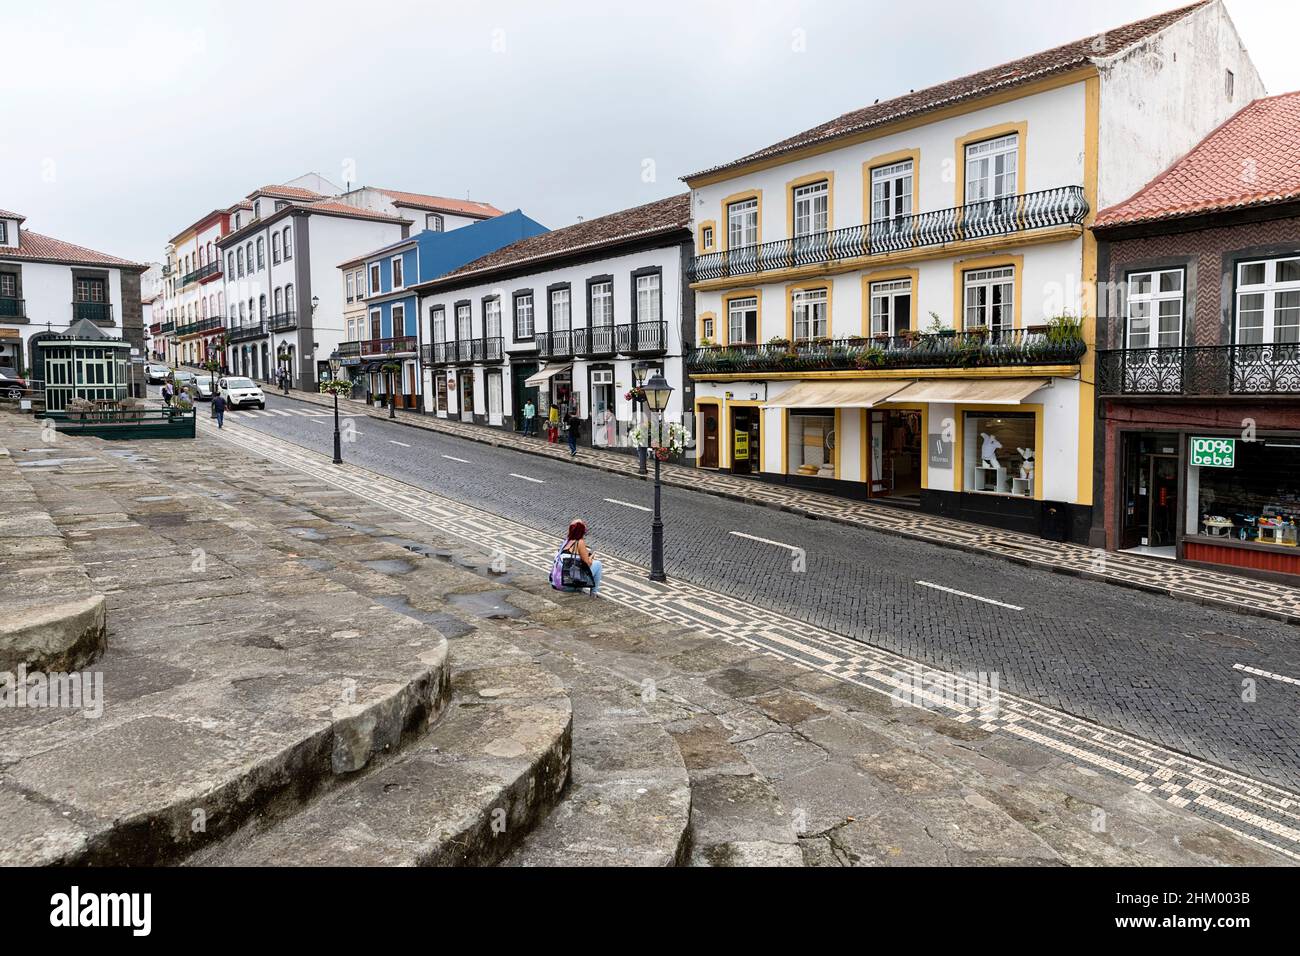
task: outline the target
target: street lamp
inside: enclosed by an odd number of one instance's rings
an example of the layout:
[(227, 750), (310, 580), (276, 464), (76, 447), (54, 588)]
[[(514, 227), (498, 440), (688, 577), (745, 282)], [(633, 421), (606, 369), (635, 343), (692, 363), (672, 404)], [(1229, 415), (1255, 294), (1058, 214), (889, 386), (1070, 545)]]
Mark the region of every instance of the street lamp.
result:
[(339, 412), (337, 383), (341, 364), (339, 352), (335, 350), (328, 359), (332, 382), (331, 389), (334, 399), (333, 464), (342, 464), (341, 451), (341, 440), (339, 424)]
[[(662, 582), (666, 580), (663, 563), (663, 530), (661, 512), (660, 448), (655, 447), (654, 489), (654, 505), (652, 527), (652, 543), (651, 566), (649, 577), (651, 581)], [(662, 446), (662, 417), (674, 389), (657, 369), (644, 385), (645, 400), (653, 416), (653, 423), (656, 427), (659, 435), (659, 445)]]
[[(644, 394), (642, 391), (646, 377), (647, 367), (639, 362), (633, 364), (632, 371), (634, 386), (634, 394), (639, 396)], [(638, 473), (644, 476), (647, 472), (647, 455), (646, 444), (637, 447), (638, 465)], [(644, 416), (644, 399), (638, 396), (634, 401), (638, 424), (642, 423)]]

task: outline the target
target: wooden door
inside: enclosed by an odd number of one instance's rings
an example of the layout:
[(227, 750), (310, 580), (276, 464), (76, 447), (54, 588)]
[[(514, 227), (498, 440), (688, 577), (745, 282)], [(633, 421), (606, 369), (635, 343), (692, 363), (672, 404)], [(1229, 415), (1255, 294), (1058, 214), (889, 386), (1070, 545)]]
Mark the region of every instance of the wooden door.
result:
[(702, 422), (702, 445), (701, 466), (708, 468), (718, 468), (719, 409), (717, 404), (702, 404), (700, 411)]

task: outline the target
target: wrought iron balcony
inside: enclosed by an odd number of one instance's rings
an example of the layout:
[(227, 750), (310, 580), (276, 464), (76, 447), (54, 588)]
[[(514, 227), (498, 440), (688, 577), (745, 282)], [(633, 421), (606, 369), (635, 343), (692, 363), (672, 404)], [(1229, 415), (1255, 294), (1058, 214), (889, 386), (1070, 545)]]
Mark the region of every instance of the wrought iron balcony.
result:
[(201, 282), (210, 277), (220, 274), (222, 270), (220, 258), (215, 258), (210, 261), (199, 268), (193, 275), (193, 280)]
[(737, 373), (795, 371), (996, 367), (1077, 364), (1087, 348), (1077, 336), (1046, 331), (1018, 329), (1014, 330), (916, 334), (887, 337), (850, 337), (838, 339), (823, 339), (700, 347), (689, 352), (687, 363), (689, 373)]
[(607, 356), (615, 354), (615, 327), (610, 325), (592, 327), (584, 330), (584, 343), (583, 352), (588, 355), (597, 356)]
[(1097, 385), (1099, 394), (1145, 396), (1212, 396), (1300, 394), (1300, 343), (1265, 344), (1104, 350), (1097, 352)]
[(10, 297), (0, 297), (0, 318), (15, 324), (20, 323), (26, 323), (25, 299)]
[(232, 325), (229, 331), (229, 336), (232, 343), (246, 341), (263, 337), (267, 335), (267, 324), (264, 319), (240, 324)]
[(492, 364), (502, 362), (504, 358), (503, 336), (489, 336), (478, 341), (481, 347), (479, 361)]
[(361, 356), (374, 357), (413, 355), (417, 354), (417, 340), (415, 336), (400, 336), (365, 340), (361, 342)]
[(852, 226), (841, 229), (695, 256), (690, 279), (698, 282), (886, 254), (968, 240), (1025, 233), (1049, 227), (1082, 224), (1089, 210), (1082, 186), (1067, 186), (889, 219), (883, 222)]
[(281, 312), (271, 316), (268, 321), (269, 328), (273, 332), (285, 331), (297, 328), (298, 322), (298, 317), (296, 312)]
[(537, 348), (537, 353), (540, 357), (553, 358), (564, 358), (571, 357), (575, 354), (574, 345), (574, 334), (572, 330), (555, 330), (557, 331), (536, 332), (534, 338)]
[(663, 321), (657, 322), (641, 322), (633, 324), (623, 324), (615, 327), (615, 350), (621, 354), (651, 354), (664, 352), (666, 348), (665, 325)]
[(341, 358), (359, 357), (361, 353), (361, 341), (344, 341), (338, 347), (338, 352)]
[(72, 302), (74, 321), (88, 319), (97, 324), (113, 324), (113, 307), (111, 303), (95, 302)]
[(161, 323), (160, 332), (163, 334), (169, 334), (174, 333), (175, 327), (175, 322), (170, 320)]

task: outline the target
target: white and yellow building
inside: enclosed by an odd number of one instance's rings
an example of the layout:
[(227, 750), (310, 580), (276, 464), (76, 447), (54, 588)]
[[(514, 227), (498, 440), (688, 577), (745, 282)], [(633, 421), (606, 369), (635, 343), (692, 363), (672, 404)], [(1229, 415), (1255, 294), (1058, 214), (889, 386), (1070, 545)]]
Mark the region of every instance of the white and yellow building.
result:
[(1260, 80), (1219, 0), (1183, 8), (851, 113), (741, 158), (690, 175), (697, 343), (687, 363), (694, 386), (698, 465), (860, 498), (881, 498), (976, 522), (1085, 540), (1092, 521), (1096, 244), (1088, 228), (1095, 211), (1132, 193), (1263, 90)]

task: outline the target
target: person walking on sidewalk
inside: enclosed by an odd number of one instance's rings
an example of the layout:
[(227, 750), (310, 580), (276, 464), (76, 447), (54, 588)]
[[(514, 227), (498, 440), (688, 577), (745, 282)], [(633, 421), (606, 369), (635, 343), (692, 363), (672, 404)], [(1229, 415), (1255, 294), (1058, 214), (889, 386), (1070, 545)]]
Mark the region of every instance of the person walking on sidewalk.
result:
[(570, 408), (566, 414), (565, 423), (567, 439), (571, 458), (576, 458), (579, 432), (581, 422), (575, 409)]
[(548, 443), (557, 443), (560, 418), (559, 408), (556, 404), (551, 404), (548, 414)]
[(219, 429), (223, 428), (224, 424), (224, 413), (226, 409), (226, 401), (219, 391), (213, 397), (211, 405), (213, 417), (216, 419)]
[(523, 411), (523, 433), (525, 437), (531, 437), (535, 434), (536, 414), (536, 407), (530, 398), (525, 404)]
[(170, 406), (173, 393), (173, 387), (170, 380), (164, 382), (161, 388), (161, 396), (164, 406)]
[(554, 589), (574, 592), (589, 588), (592, 596), (597, 595), (602, 575), (602, 563), (594, 558), (594, 553), (588, 546), (586, 540), (587, 528), (583, 520), (574, 520), (569, 526), (565, 543), (556, 555), (551, 574), (551, 584)]
[(281, 378), (280, 383), (284, 395), (288, 397), (290, 390), (290, 375), (287, 369), (283, 369), (281, 372)]

